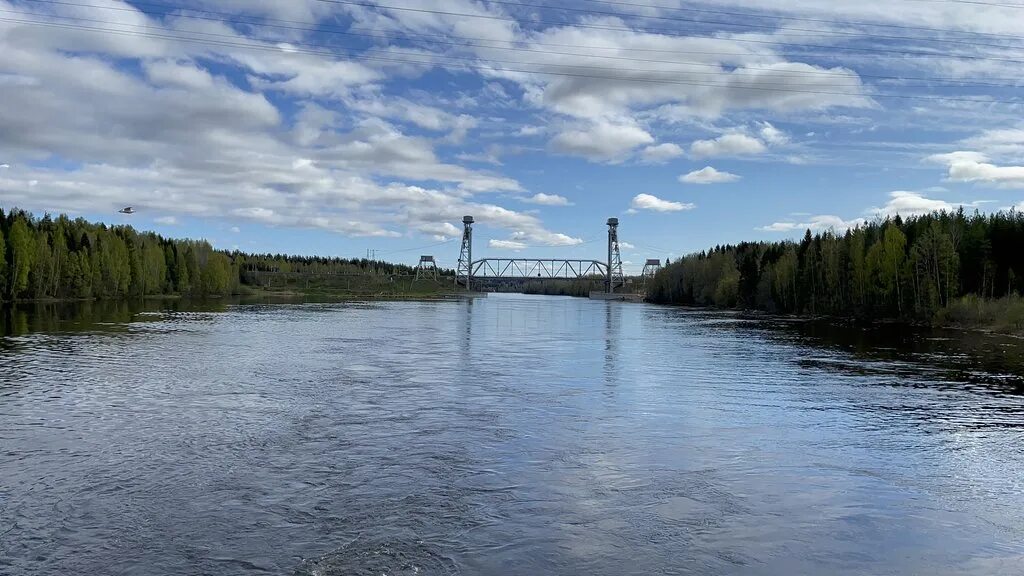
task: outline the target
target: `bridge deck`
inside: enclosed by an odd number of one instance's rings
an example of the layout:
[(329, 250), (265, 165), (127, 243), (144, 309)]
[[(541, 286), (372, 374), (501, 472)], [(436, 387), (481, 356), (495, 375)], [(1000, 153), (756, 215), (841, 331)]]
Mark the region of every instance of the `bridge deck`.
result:
[(602, 278), (607, 276), (607, 265), (601, 261), (580, 259), (542, 259), (520, 258), (485, 258), (472, 263), (472, 277), (483, 279), (489, 278), (502, 279), (527, 279), (531, 278), (550, 279), (565, 279)]

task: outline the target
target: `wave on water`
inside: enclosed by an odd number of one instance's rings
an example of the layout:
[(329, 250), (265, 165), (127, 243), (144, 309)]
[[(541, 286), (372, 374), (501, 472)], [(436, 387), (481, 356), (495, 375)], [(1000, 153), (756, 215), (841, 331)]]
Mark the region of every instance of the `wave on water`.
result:
[(360, 537), (342, 548), (316, 559), (304, 561), (295, 572), (295, 576), (404, 576), (408, 575), (431, 576), (454, 576), (460, 573), (457, 564), (437, 547), (423, 541), (400, 542), (378, 541)]

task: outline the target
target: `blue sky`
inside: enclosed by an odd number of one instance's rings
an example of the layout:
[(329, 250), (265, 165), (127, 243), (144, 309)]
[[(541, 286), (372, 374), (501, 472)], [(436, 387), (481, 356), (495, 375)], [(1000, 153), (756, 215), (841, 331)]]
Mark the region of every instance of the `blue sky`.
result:
[[(1024, 9), (1005, 2), (898, 0), (597, 1), (341, 0), (234, 0), (126, 2), (111, 0), (0, 0), (0, 205), (133, 225), (177, 237), (203, 237), (226, 249), (363, 257), (370, 248), (384, 259), (415, 262), (420, 253), (433, 253), (447, 267), (456, 260), (461, 216), (477, 217), (475, 254), (601, 257), (607, 217), (620, 217), (625, 260), (640, 266), (645, 258), (675, 256), (721, 243), (802, 236), (804, 229), (842, 231), (863, 220), (961, 206), (989, 211), (1024, 205), (1024, 127), (1020, 86), (1024, 64)], [(115, 213), (128, 204), (139, 211), (131, 217)]]

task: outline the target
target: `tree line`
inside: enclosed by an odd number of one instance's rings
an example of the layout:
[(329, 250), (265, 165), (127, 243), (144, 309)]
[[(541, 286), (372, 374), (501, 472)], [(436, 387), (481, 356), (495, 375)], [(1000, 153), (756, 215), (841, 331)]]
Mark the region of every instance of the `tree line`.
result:
[(415, 273), (412, 267), (368, 260), (242, 253), (216, 250), (208, 242), (166, 238), (150, 232), (139, 232), (129, 226), (110, 226), (65, 216), (36, 218), (23, 210), (0, 211), (0, 301), (64, 299), (91, 299), (110, 300), (160, 295), (177, 295), (199, 297), (218, 296), (238, 293), (241, 286), (258, 278), (258, 272), (333, 275), (390, 275)]
[(840, 234), (830, 231), (813, 234), (808, 230), (801, 241), (759, 242), (720, 246), (683, 257), (660, 271), (648, 286), (648, 299), (661, 303), (753, 309), (779, 313), (927, 320), (962, 296), (991, 299), (1021, 294), (1024, 284), (1024, 214), (1013, 210), (991, 214), (967, 214), (961, 209), (955, 212), (942, 211), (904, 219), (898, 216), (858, 226)]

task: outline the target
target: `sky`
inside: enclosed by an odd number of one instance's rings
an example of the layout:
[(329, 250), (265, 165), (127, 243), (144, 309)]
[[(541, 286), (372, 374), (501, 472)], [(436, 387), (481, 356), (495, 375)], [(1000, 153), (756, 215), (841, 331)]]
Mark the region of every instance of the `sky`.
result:
[[(0, 0), (0, 207), (73, 215), (179, 237), (206, 238), (221, 249), (363, 258), (371, 249), (379, 259), (415, 263), (421, 254), (434, 254), (443, 267), (456, 265), (463, 215), (476, 217), (474, 256), (603, 258), (607, 217), (618, 217), (626, 268), (735, 241), (797, 238), (807, 229), (842, 231), (866, 220), (960, 207), (987, 212), (1024, 206), (1024, 3), (1019, 0), (729, 0), (705, 1), (651, 0), (379, 0), (152, 0)], [(116, 213), (127, 205), (138, 211), (131, 216)]]

